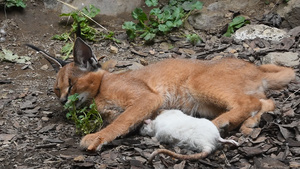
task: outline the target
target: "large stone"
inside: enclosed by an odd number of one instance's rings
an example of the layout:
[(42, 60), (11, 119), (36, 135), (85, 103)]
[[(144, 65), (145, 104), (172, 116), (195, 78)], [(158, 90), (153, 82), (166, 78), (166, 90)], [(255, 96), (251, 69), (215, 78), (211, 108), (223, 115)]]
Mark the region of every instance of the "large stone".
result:
[(248, 9), (252, 7), (256, 6), (259, 1), (260, 0), (253, 0), (249, 1), (241, 0), (224, 0), (220, 1), (211, 3), (207, 2), (209, 4), (203, 6), (203, 8), (200, 12), (190, 16), (188, 19), (189, 23), (196, 29), (198, 29), (204, 31), (208, 33), (219, 33), (225, 28), (228, 23), (232, 21), (233, 13), (228, 11), (240, 11), (244, 9)]
[(280, 53), (278, 52), (272, 52), (266, 55), (267, 56), (262, 57), (262, 63), (265, 64), (273, 64), (285, 66), (289, 67), (298, 66), (300, 64), (300, 60), (298, 54), (299, 53), (287, 52)]
[(247, 25), (239, 29), (234, 33), (233, 38), (237, 40), (243, 40), (250, 39), (261, 38), (267, 40), (277, 41), (281, 41), (284, 37), (288, 37), (287, 33), (285, 31), (278, 29), (274, 27), (270, 27), (262, 24), (258, 25)]
[(284, 18), (284, 20), (281, 26), (283, 28), (293, 28), (299, 26), (300, 26), (300, 1), (298, 0), (289, 0), (289, 1), (285, 7), (281, 8), (277, 11), (279, 15), (283, 18)]
[(227, 18), (225, 18), (225, 14), (221, 12), (218, 12), (210, 11), (208, 12), (203, 12), (193, 15), (188, 18), (189, 23), (196, 29), (202, 30), (208, 32), (208, 33), (212, 33), (219, 32), (230, 20)]
[[(71, 2), (69, 2), (69, 4), (79, 9), (81, 9), (86, 6), (93, 5), (98, 8), (100, 9), (100, 14), (105, 15), (112, 16), (116, 16), (121, 14), (126, 13), (130, 14), (135, 8), (141, 6), (142, 2), (142, 0), (74, 0)], [(68, 13), (74, 10), (66, 5), (63, 5), (62, 9), (62, 13)]]

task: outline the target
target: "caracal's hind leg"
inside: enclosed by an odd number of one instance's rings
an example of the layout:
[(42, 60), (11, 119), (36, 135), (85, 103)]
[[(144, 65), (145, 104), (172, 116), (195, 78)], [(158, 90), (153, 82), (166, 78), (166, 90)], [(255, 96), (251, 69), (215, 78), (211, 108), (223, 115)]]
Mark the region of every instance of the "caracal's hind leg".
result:
[(262, 104), (261, 109), (258, 113), (253, 116), (249, 118), (242, 124), (240, 128), (240, 132), (244, 134), (245, 135), (250, 135), (254, 129), (253, 128), (257, 126), (259, 124), (261, 117), (261, 116), (264, 112), (273, 111), (275, 107), (274, 101), (270, 99), (266, 100), (264, 99), (260, 99), (260, 101)]
[(254, 114), (255, 114), (261, 110), (262, 105), (261, 101), (257, 98), (253, 96), (249, 95), (236, 94), (235, 96), (227, 99), (227, 109), (229, 109), (230, 110), (222, 114), (215, 118), (212, 122), (217, 126), (219, 130), (229, 130), (229, 131), (236, 128), (246, 120)]

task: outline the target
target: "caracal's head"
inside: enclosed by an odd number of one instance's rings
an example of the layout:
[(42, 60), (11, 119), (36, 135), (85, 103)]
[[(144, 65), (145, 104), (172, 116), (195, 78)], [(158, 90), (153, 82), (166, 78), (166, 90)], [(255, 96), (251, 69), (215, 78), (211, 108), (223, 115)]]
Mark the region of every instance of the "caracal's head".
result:
[(102, 69), (91, 49), (89, 45), (87, 45), (79, 36), (75, 42), (73, 50), (74, 62), (68, 63), (58, 59), (51, 56), (45, 52), (31, 45), (27, 45), (43, 54), (48, 61), (50, 62), (57, 74), (56, 82), (54, 84), (54, 91), (57, 96), (62, 104), (66, 103), (68, 99), (68, 96), (78, 93), (79, 95), (79, 100), (76, 106), (79, 106), (86, 102), (92, 99), (98, 94), (102, 76), (104, 71)]

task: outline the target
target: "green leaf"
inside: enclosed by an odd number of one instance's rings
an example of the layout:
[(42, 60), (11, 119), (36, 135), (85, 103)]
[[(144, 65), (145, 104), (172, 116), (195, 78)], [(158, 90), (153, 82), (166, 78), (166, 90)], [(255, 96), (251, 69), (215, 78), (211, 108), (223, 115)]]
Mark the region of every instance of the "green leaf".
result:
[(64, 60), (68, 59), (69, 55), (70, 55), (73, 48), (73, 43), (67, 43), (62, 47), (61, 52), (65, 57), (64, 56)]
[(236, 16), (238, 17), (235, 17), (229, 25), (232, 26), (237, 25), (244, 22), (245, 21), (245, 17), (241, 16)]
[(173, 12), (172, 16), (174, 19), (175, 20), (181, 19), (183, 16), (183, 9), (178, 7), (179, 8), (176, 8)]
[(224, 35), (224, 36), (229, 37), (230, 37), (233, 32), (234, 34), (234, 30), (239, 28), (246, 24), (250, 23), (250, 21), (244, 19), (246, 18), (242, 16), (238, 16), (236, 17), (232, 20), (233, 21), (229, 23), (228, 26), (227, 32)]
[(147, 41), (152, 40), (156, 35), (153, 33), (149, 33), (151, 32), (147, 33), (147, 35), (143, 38)]
[(191, 44), (195, 45), (201, 42), (201, 37), (200, 39), (199, 35), (195, 34), (190, 34), (186, 35), (187, 39)]
[(166, 22), (166, 26), (170, 29), (174, 27), (176, 26), (172, 23), (174, 22), (168, 21)]
[(157, 6), (158, 4), (158, 0), (145, 0), (145, 4), (149, 7), (153, 6)]
[(79, 95), (80, 94), (76, 93), (75, 94), (68, 96), (68, 101), (74, 102), (78, 100), (79, 100)]
[(140, 20), (138, 21), (143, 22), (147, 20), (148, 20), (147, 17), (147, 16), (141, 8), (136, 8), (132, 13), (132, 17), (135, 19)]
[(25, 8), (26, 6), (26, 5), (23, 0), (5, 0), (4, 2), (6, 7), (8, 8), (13, 7), (18, 7)]
[(192, 2), (188, 1), (185, 1), (182, 5), (183, 9), (187, 11), (191, 11), (197, 9), (199, 10), (202, 9), (203, 5), (203, 3), (197, 0), (193, 0)]
[(158, 27), (159, 31), (163, 32), (164, 33), (165, 33), (171, 29), (165, 24), (160, 24)]
[(72, 115), (71, 114), (69, 111), (66, 115), (66, 118), (69, 119), (70, 119)]
[(65, 33), (63, 33), (60, 35), (56, 35), (52, 36), (52, 38), (50, 39), (56, 40), (65, 41), (69, 39), (69, 35), (66, 31)]
[(136, 30), (136, 24), (134, 22), (130, 21), (128, 22), (124, 22), (123, 26), (122, 24), (122, 29), (131, 30)]
[(183, 23), (181, 19), (179, 19), (173, 22), (174, 27), (180, 27)]
[(130, 22), (126, 22), (122, 25), (122, 29), (125, 29), (126, 31), (126, 33), (130, 39), (134, 39), (136, 36), (136, 24), (131, 21)]
[(82, 12), (88, 16), (92, 18), (96, 16), (96, 15), (100, 13), (100, 9), (96, 8), (94, 5), (90, 5), (89, 8), (85, 7), (82, 9)]
[(162, 11), (158, 8), (154, 8), (148, 13), (151, 15), (155, 15), (156, 16), (160, 14), (161, 12)]

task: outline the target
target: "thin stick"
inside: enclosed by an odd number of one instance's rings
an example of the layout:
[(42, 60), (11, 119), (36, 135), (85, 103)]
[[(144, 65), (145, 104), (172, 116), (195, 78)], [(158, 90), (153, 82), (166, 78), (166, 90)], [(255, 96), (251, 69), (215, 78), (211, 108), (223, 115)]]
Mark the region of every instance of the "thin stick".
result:
[(283, 103), (285, 103), (291, 96), (296, 94), (296, 93), (300, 91), (300, 89), (297, 90), (293, 93), (288, 96), (284, 101)]
[(82, 12), (77, 8), (67, 3), (60, 0), (56, 0), (59, 2), (63, 3), (64, 5), (68, 5), (67, 6), (76, 10), (79, 10), (79, 12), (86, 17), (92, 21), (103, 29), (107, 31), (109, 31), (107, 29), (93, 19), (87, 15)]

